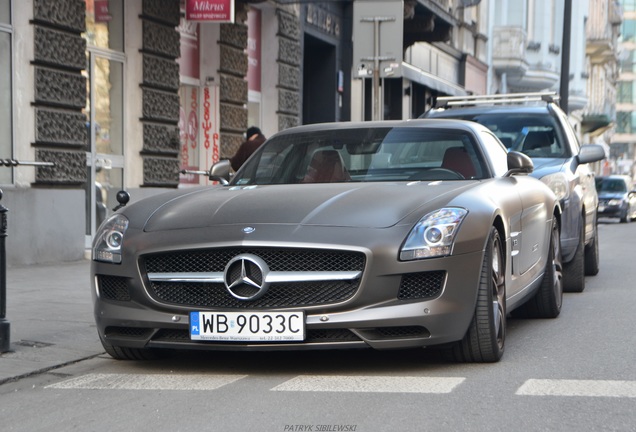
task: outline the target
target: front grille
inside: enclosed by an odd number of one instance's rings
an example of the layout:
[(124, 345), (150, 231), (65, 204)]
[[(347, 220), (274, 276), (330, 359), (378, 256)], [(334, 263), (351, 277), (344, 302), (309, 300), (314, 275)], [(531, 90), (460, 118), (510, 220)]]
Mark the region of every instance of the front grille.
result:
[(146, 328), (128, 327), (118, 327), (112, 326), (105, 329), (105, 336), (108, 337), (124, 338), (145, 339), (149, 337), (153, 331), (153, 329)]
[(380, 327), (373, 330), (382, 338), (390, 339), (401, 338), (424, 337), (430, 336), (430, 334), (426, 328), (419, 326), (404, 326), (400, 327)]
[(223, 284), (197, 283), (151, 282), (150, 291), (155, 300), (170, 304), (191, 307), (244, 309), (299, 307), (334, 303), (344, 301), (352, 297), (359, 286), (358, 281), (351, 282), (343, 281), (325, 281), (321, 282), (315, 282), (272, 284), (265, 295), (253, 301), (242, 301), (231, 296)]
[(426, 272), (407, 274), (403, 275), (398, 295), (398, 299), (402, 300), (421, 299), (434, 298), (440, 294), (442, 289), (446, 273), (445, 271), (432, 271), (430, 272)]
[[(247, 301), (237, 299), (230, 294), (223, 283), (207, 282), (179, 282), (155, 280), (150, 281), (149, 292), (154, 299), (163, 303), (187, 307), (224, 308), (232, 309), (289, 308), (331, 304), (345, 301), (354, 296), (359, 286), (360, 277), (352, 280), (300, 281), (272, 283), (266, 293), (258, 299)], [(364, 253), (343, 251), (272, 248), (221, 248), (216, 249), (147, 255), (141, 258), (141, 266), (148, 273), (223, 273), (228, 262), (238, 255), (243, 254), (256, 255), (265, 261), (271, 272), (363, 272), (366, 260)]]
[(98, 275), (97, 280), (98, 287), (101, 298), (109, 300), (124, 301), (130, 301), (131, 297), (128, 288), (127, 279), (122, 277)]
[(271, 271), (363, 271), (365, 263), (365, 257), (362, 253), (342, 251), (294, 249), (264, 248), (222, 248), (199, 251), (192, 251), (147, 255), (142, 258), (145, 264), (146, 272), (223, 272), (228, 262), (237, 255), (244, 254), (252, 254), (260, 257), (266, 262)]

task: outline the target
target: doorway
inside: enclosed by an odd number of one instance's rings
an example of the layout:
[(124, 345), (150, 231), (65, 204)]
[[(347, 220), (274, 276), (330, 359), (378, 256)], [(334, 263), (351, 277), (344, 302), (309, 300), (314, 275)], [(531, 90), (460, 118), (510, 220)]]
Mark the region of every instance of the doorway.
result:
[(336, 115), (337, 99), (336, 47), (310, 35), (305, 34), (304, 43), (303, 86), (303, 124), (311, 124), (323, 122), (332, 122), (338, 120)]
[(87, 52), (87, 95), (86, 112), (89, 143), (86, 154), (87, 160), (86, 207), (86, 248), (90, 248), (95, 233), (100, 224), (112, 214), (112, 209), (117, 205), (116, 194), (124, 186), (124, 105), (123, 101), (124, 77), (124, 55), (97, 48), (89, 48)]

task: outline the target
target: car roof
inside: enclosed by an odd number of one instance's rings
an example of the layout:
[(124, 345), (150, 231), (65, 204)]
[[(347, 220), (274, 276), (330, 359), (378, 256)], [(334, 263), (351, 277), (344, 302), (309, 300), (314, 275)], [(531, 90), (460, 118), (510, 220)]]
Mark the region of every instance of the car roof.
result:
[(437, 98), (434, 107), (420, 116), (430, 118), (438, 115), (448, 116), (470, 116), (476, 114), (504, 114), (508, 115), (511, 113), (535, 115), (553, 115), (560, 109), (557, 102), (561, 99), (556, 92), (548, 91), (546, 92), (518, 93), (460, 96), (442, 96)]
[(550, 111), (548, 105), (538, 106), (506, 105), (494, 105), (490, 106), (486, 105), (481, 105), (479, 106), (443, 108), (433, 108), (428, 113), (433, 117), (437, 114), (443, 113), (444, 116), (460, 116), (476, 114), (507, 114), (514, 113), (538, 115), (550, 115)]
[(426, 119), (394, 120), (366, 121), (348, 122), (336, 122), (322, 123), (298, 126), (283, 130), (275, 134), (278, 136), (303, 132), (313, 132), (352, 129), (387, 128), (416, 127), (450, 129), (476, 132), (490, 132), (488, 128), (475, 122), (457, 119), (432, 119), (428, 118)]

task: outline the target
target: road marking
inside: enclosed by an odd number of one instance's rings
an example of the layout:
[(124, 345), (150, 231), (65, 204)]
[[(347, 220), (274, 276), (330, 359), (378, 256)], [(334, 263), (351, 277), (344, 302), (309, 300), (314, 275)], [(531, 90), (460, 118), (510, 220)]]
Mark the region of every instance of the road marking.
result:
[(459, 377), (426, 377), (370, 376), (336, 376), (306, 375), (293, 378), (273, 388), (273, 391), (332, 392), (355, 392), (398, 393), (449, 393), (466, 379)]
[(146, 375), (130, 374), (99, 374), (95, 373), (74, 378), (46, 386), (45, 388), (58, 389), (89, 389), (108, 390), (112, 389), (137, 390), (213, 390), (234, 382), (246, 377), (248, 375), (197, 375), (175, 374), (150, 374)]
[(600, 380), (560, 380), (538, 379), (529, 379), (516, 391), (516, 395), (547, 396), (576, 396), (599, 397), (621, 397), (636, 398), (636, 381)]

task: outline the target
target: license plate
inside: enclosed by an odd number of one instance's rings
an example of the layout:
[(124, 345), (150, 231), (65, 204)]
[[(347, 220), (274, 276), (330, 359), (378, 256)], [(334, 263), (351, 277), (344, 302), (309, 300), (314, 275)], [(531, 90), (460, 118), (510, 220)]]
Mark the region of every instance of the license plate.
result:
[(229, 341), (249, 341), (272, 342), (301, 341), (305, 339), (305, 321), (304, 312), (210, 312), (192, 311), (190, 315), (190, 340)]
[(605, 210), (605, 206), (601, 205), (599, 205), (598, 210), (600, 212), (604, 212)]

